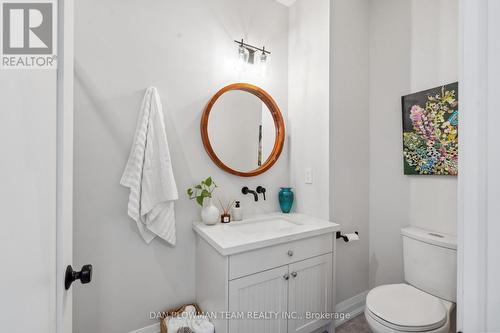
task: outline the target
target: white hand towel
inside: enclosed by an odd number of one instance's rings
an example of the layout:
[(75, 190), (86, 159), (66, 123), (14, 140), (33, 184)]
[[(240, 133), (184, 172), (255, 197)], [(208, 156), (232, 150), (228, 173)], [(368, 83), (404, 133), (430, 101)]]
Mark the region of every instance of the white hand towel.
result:
[(128, 208), (128, 215), (135, 220), (143, 239), (149, 244), (157, 235), (172, 245), (176, 244), (174, 201), (178, 199), (178, 193), (173, 173), (165, 128), (161, 101), (156, 88), (149, 87), (143, 99), (132, 148), (126, 167), (120, 182), (122, 185), (130, 188)]
[(174, 333), (178, 332), (178, 330), (182, 328), (189, 327), (188, 324), (187, 320), (186, 318), (178, 317), (167, 318), (167, 331), (168, 333), (172, 332)]
[(209, 320), (206, 316), (199, 315), (197, 316), (183, 316), (168, 318), (167, 321), (167, 332), (176, 332), (182, 328), (189, 328), (195, 333), (214, 333), (215, 329), (213, 324)]
[(215, 329), (213, 324), (211, 323), (207, 317), (203, 316), (198, 316), (191, 320), (189, 328), (190, 327), (193, 331), (195, 333), (214, 333)]

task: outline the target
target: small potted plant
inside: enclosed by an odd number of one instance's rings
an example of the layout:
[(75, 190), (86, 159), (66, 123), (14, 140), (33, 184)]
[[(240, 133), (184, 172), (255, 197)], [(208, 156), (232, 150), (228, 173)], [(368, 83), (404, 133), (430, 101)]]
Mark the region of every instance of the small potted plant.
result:
[(210, 176), (197, 185), (191, 188), (187, 189), (187, 194), (190, 199), (194, 199), (202, 208), (201, 213), (201, 217), (203, 222), (208, 225), (213, 225), (217, 223), (219, 219), (219, 211), (217, 207), (213, 204), (212, 199), (212, 194), (217, 186)]

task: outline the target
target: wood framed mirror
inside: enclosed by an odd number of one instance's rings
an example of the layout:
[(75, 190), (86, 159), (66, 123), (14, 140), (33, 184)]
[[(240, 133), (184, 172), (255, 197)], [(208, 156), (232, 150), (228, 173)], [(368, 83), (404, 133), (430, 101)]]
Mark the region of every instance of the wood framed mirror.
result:
[(235, 175), (243, 177), (252, 177), (263, 173), (270, 169), (277, 161), (283, 149), (285, 138), (285, 125), (280, 109), (272, 97), (265, 91), (257, 86), (246, 83), (235, 83), (220, 89), (210, 100), (204, 110), (201, 120), (201, 135), (205, 150), (216, 165), (223, 170)]

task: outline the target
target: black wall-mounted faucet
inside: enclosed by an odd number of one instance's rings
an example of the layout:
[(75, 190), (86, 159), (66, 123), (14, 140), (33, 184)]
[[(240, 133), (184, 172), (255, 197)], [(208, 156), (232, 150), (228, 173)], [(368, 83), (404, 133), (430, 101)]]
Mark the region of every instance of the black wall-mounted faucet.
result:
[(254, 195), (254, 199), (256, 203), (258, 200), (258, 195), (256, 191), (252, 190), (251, 190), (247, 187), (246, 186), (242, 188), (242, 193), (246, 195), (250, 193)]
[(266, 190), (263, 186), (259, 186), (256, 188), (256, 192), (260, 194), (263, 194), (263, 199), (266, 200)]

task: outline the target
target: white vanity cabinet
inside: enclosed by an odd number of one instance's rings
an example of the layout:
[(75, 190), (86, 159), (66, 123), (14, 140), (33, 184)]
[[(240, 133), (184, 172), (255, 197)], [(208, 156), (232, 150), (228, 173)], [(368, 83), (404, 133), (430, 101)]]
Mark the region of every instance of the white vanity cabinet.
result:
[[(277, 318), (272, 317), (260, 320), (229, 320), (229, 332), (248, 333), (256, 332), (307, 333), (326, 325), (328, 322), (305, 317), (306, 313), (331, 313), (332, 273), (332, 253), (300, 261), (296, 263), (257, 273), (229, 281), (229, 312), (241, 312), (246, 313), (250, 312), (267, 313), (276, 312), (280, 314)], [(289, 317), (283, 317), (287, 313)]]
[[(323, 255), (302, 261), (289, 265), (290, 275), (288, 290), (288, 311), (292, 313), (296, 313), (303, 316), (308, 312), (313, 314), (330, 313), (333, 311), (332, 301), (333, 283), (332, 275), (333, 257), (333, 253)], [(288, 322), (288, 332), (295, 333), (304, 333), (311, 332), (329, 323), (328, 321), (320, 320), (315, 317), (309, 318), (305, 318), (292, 320)]]
[[(229, 282), (228, 299), (229, 297), (228, 307), (230, 312), (239, 313), (243, 313), (256, 312), (256, 314), (277, 312), (284, 313), (288, 310), (288, 281), (284, 278), (289, 275), (289, 270), (287, 266), (282, 266), (277, 268), (254, 274), (236, 279)], [(281, 316), (275, 318), (273, 317), (266, 319), (258, 319), (252, 318), (233, 320), (229, 320), (229, 332), (264, 332), (287, 333), (287, 319)]]
[(334, 233), (331, 228), (324, 232), (307, 237), (255, 248), (235, 253), (223, 254), (198, 233), (196, 240), (196, 301), (204, 311), (217, 318), (212, 320), (216, 327), (216, 333), (290, 333), (331, 332), (332, 321), (317, 317), (323, 313), (332, 314), (334, 301), (334, 254), (335, 240)]

